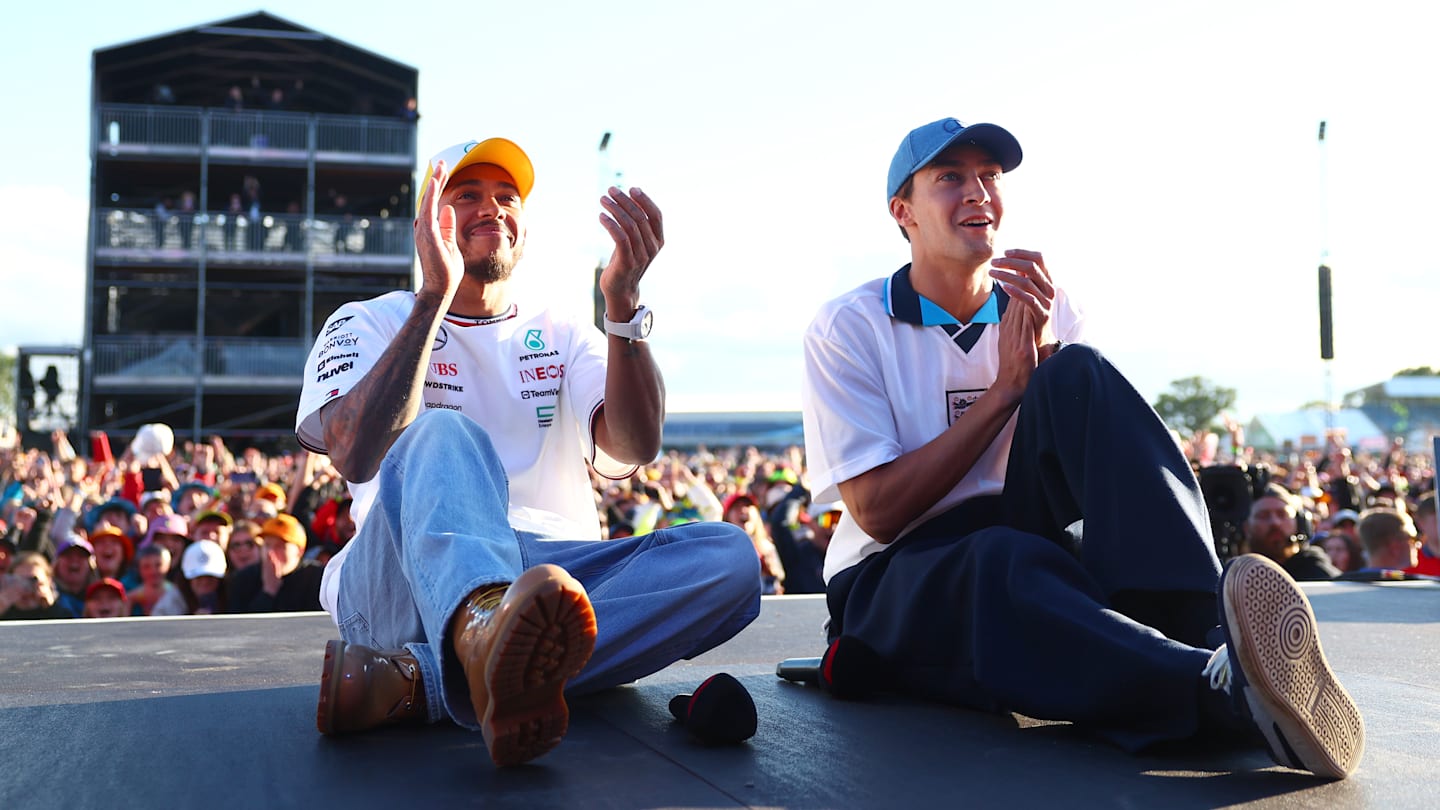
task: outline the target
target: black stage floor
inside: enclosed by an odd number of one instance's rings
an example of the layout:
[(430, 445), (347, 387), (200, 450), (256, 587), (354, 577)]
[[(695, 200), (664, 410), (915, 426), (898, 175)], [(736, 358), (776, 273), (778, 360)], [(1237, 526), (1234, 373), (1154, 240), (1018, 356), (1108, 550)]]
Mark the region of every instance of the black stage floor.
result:
[[(694, 661), (682, 662), (633, 685), (572, 702), (572, 729), (560, 748), (524, 767), (495, 770), (478, 735), (447, 725), (326, 738), (315, 732), (314, 714), (323, 646), (336, 630), (325, 614), (18, 623), (0, 624), (0, 808), (200, 808), (619, 807), (877, 807), (1331, 807), (1432, 808), (1440, 805), (1440, 586), (1433, 583), (1321, 584), (1305, 586), (1321, 620), (1326, 653), (1365, 714), (1369, 742), (1359, 772), (1345, 782), (1326, 782), (1274, 766), (1263, 752), (1194, 749), (1131, 757), (1069, 727), (894, 699), (852, 704), (774, 678), (777, 660), (820, 652), (824, 606), (818, 597), (767, 598), (758, 621), (730, 642)], [(759, 733), (746, 745), (705, 748), (671, 720), (667, 701), (717, 671), (729, 671), (746, 685), (760, 709)]]

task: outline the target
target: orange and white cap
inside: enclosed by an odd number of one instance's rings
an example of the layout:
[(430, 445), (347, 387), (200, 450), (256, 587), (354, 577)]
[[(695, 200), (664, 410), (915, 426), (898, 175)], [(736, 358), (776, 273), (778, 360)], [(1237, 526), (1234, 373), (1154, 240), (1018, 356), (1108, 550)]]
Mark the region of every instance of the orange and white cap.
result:
[(446, 163), (451, 177), (467, 166), (483, 163), (493, 164), (506, 171), (514, 180), (522, 201), (527, 198), (534, 184), (534, 173), (532, 163), (524, 151), (512, 141), (502, 138), (491, 138), (481, 141), (472, 140), (449, 147), (431, 158), (418, 190), (416, 201), (417, 211), (425, 194), (437, 164), (442, 160)]

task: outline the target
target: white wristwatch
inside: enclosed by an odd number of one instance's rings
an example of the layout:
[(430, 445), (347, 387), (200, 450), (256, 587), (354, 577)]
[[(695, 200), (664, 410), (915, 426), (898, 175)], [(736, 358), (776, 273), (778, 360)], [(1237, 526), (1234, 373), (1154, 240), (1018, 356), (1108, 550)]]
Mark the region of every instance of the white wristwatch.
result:
[(609, 319), (608, 314), (604, 316), (604, 326), (607, 333), (632, 341), (645, 340), (650, 334), (653, 323), (653, 312), (645, 306), (641, 304), (628, 322), (616, 322)]

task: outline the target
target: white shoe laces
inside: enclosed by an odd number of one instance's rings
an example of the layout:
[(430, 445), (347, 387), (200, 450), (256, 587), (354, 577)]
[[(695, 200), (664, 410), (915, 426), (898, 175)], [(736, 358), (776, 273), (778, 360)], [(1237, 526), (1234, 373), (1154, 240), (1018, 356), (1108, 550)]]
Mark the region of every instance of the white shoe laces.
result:
[(1208, 677), (1210, 688), (1230, 693), (1232, 680), (1232, 669), (1226, 645), (1221, 645), (1212, 655), (1202, 671), (1202, 677)]

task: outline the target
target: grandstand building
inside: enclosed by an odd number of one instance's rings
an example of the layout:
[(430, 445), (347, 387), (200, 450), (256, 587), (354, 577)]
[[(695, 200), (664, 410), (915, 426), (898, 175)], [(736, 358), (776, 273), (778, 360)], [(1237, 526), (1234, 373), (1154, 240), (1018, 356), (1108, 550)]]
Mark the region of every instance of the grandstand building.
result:
[(166, 422), (181, 436), (200, 438), (215, 434), (252, 441), (291, 438), (304, 357), (320, 324), (339, 303), (413, 285), (412, 184), (415, 170), (417, 70), (266, 13), (254, 13), (93, 52), (91, 208), (87, 256), (86, 312), (75, 428), (125, 437), (147, 422)]

